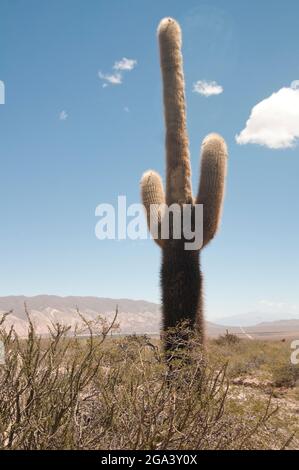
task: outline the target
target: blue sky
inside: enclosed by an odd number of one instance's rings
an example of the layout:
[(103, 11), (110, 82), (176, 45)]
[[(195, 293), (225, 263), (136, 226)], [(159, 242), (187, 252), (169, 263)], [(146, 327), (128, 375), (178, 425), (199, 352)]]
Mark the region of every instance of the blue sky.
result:
[[(254, 106), (299, 79), (298, 40), (299, 4), (297, 0), (276, 1), (194, 0), (127, 1), (75, 0), (2, 0), (0, 8), (0, 79), (5, 83), (6, 101), (0, 108), (0, 262), (2, 269), (0, 295), (25, 294), (94, 295), (108, 297), (159, 300), (160, 251), (152, 240), (99, 241), (95, 236), (95, 206), (104, 202), (115, 204), (119, 195), (126, 195), (129, 203), (139, 202), (139, 180), (145, 170), (152, 168), (164, 175), (164, 135), (159, 64), (156, 29), (161, 17), (172, 16), (180, 22), (183, 32), (183, 46), (189, 131), (193, 173), (193, 188), (197, 189), (200, 144), (206, 134), (213, 131), (221, 133), (227, 141), (230, 155), (227, 188), (221, 231), (202, 255), (202, 268), (205, 278), (205, 294), (208, 318), (236, 314), (283, 304), (285, 309), (299, 309), (298, 289), (299, 263), (298, 237), (299, 231), (299, 147), (278, 148), (248, 143), (240, 146), (234, 139), (244, 128)], [(123, 72), (123, 84), (104, 86), (97, 72), (111, 73), (114, 63), (124, 57), (136, 60), (138, 64), (130, 71)], [(200, 80), (215, 81), (223, 87), (223, 94), (207, 97), (193, 92), (193, 84)]]

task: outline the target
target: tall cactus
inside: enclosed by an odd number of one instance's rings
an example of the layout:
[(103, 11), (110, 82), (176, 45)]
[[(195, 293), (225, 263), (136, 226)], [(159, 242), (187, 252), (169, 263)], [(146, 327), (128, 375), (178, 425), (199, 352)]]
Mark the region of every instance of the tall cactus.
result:
[[(181, 32), (179, 24), (173, 18), (165, 18), (159, 23), (158, 32), (160, 51), (160, 58), (163, 81), (163, 88), (166, 134), (166, 162), (167, 166), (166, 195), (164, 193), (162, 181), (160, 175), (151, 170), (144, 174), (141, 181), (141, 190), (143, 203), (146, 209), (149, 228), (154, 228), (150, 221), (155, 222), (156, 227), (161, 227), (161, 211), (158, 207), (164, 204), (168, 206), (175, 203), (181, 206), (185, 204), (203, 204), (203, 242), (202, 247), (206, 246), (215, 235), (220, 222), (222, 205), (224, 193), (227, 162), (227, 148), (224, 139), (216, 134), (210, 134), (204, 140), (202, 146), (200, 186), (197, 197), (193, 199), (191, 184), (191, 173), (188, 138), (186, 124), (186, 115), (184, 81), (181, 48)], [(180, 321), (187, 320), (193, 328), (197, 328), (203, 343), (204, 337), (203, 300), (203, 283), (199, 263), (199, 250), (186, 250), (182, 239), (163, 239), (159, 230), (159, 236), (154, 239), (162, 249), (162, 259), (161, 276), (163, 327), (164, 330), (175, 327)], [(166, 341), (165, 348), (169, 349), (172, 345)], [(151, 207), (156, 209), (151, 214)]]

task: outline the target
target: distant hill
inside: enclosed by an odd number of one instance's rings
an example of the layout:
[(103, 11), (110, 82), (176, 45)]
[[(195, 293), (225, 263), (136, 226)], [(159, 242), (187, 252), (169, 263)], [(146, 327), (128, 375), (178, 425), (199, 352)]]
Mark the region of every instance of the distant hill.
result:
[[(5, 321), (8, 327), (13, 324), (19, 335), (26, 336), (28, 325), (26, 317), (24, 303), (27, 308), (39, 334), (48, 334), (48, 327), (53, 323), (59, 322), (73, 327), (81, 321), (77, 309), (88, 320), (95, 319), (100, 315), (109, 321), (113, 318), (117, 305), (119, 310), (118, 319), (121, 334), (130, 334), (134, 333), (154, 335), (159, 334), (161, 323), (161, 312), (158, 304), (140, 300), (72, 296), (64, 297), (49, 295), (39, 295), (34, 297), (16, 296), (0, 297), (0, 313), (12, 311)], [(218, 324), (207, 322), (206, 327), (208, 336), (215, 337), (225, 333), (227, 328), (229, 332), (245, 338), (258, 338), (265, 339), (270, 338), (295, 337), (299, 338), (299, 319), (290, 319), (271, 322), (257, 322), (257, 325), (247, 326), (242, 323), (230, 325), (229, 321), (224, 324)]]
[(273, 312), (269, 313), (257, 312), (250, 312), (248, 313), (224, 317), (216, 320), (217, 324), (231, 326), (244, 327), (253, 326), (262, 323), (266, 323), (279, 321), (284, 320), (299, 320), (299, 314), (289, 313), (287, 312), (283, 313)]
[(121, 310), (125, 312), (140, 313), (148, 311), (159, 311), (159, 304), (149, 302), (142, 300), (120, 299), (103, 298), (88, 296), (84, 297), (76, 296), (69, 296), (65, 297), (52, 295), (38, 295), (33, 297), (19, 296), (14, 296), (0, 297), (0, 311), (7, 311), (13, 308), (15, 314), (21, 318), (25, 318), (24, 302), (29, 309), (40, 310), (47, 308), (53, 308), (61, 310), (66, 309), (66, 310), (71, 309), (72, 310), (78, 308), (83, 311), (88, 310), (94, 311), (101, 313), (108, 311), (115, 311), (117, 304)]
[(26, 334), (27, 327), (27, 323), (24, 304), (25, 303), (39, 334), (47, 334), (51, 322), (59, 322), (73, 326), (80, 321), (77, 309), (88, 320), (94, 319), (99, 316), (112, 320), (117, 306), (119, 311), (118, 318), (121, 333), (128, 334), (135, 332), (153, 334), (159, 332), (160, 326), (160, 305), (141, 300), (117, 299), (72, 296), (66, 297), (47, 295), (33, 296), (35, 297), (16, 296), (0, 297), (0, 312), (5, 312), (13, 310), (13, 313), (7, 317), (7, 325), (14, 324), (15, 328), (20, 335)]
[(279, 338), (284, 338), (288, 339), (292, 338), (299, 339), (299, 319), (291, 319), (289, 320), (282, 320), (271, 322), (263, 322), (251, 327), (246, 327), (246, 333), (252, 336), (256, 339)]

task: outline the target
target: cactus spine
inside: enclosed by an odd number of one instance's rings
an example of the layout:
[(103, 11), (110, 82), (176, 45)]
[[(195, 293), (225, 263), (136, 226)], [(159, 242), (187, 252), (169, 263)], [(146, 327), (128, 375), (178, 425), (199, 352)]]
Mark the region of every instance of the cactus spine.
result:
[[(166, 133), (166, 159), (167, 175), (165, 196), (161, 176), (151, 170), (144, 174), (141, 181), (141, 191), (143, 203), (146, 209), (149, 228), (152, 229), (149, 223), (151, 219), (158, 228), (161, 224), (161, 212), (158, 206), (166, 203), (169, 207), (172, 203), (182, 204), (203, 204), (203, 247), (207, 245), (216, 233), (219, 225), (224, 194), (227, 160), (227, 148), (224, 139), (216, 134), (210, 134), (203, 140), (201, 156), (201, 172), (200, 183), (197, 197), (193, 199), (191, 184), (191, 173), (188, 138), (186, 123), (186, 112), (183, 69), (181, 49), (181, 32), (180, 27), (176, 21), (170, 18), (161, 20), (158, 31), (160, 50), (160, 59), (163, 82), (163, 91)], [(199, 265), (199, 251), (189, 251), (184, 249), (184, 240), (170, 239), (163, 239), (155, 234), (155, 240), (162, 249), (162, 261), (161, 276), (163, 327), (164, 331), (175, 326), (181, 321), (186, 320), (190, 323), (192, 327), (197, 328), (204, 343), (203, 294), (202, 277)], [(169, 350), (171, 346), (166, 339), (165, 348)]]

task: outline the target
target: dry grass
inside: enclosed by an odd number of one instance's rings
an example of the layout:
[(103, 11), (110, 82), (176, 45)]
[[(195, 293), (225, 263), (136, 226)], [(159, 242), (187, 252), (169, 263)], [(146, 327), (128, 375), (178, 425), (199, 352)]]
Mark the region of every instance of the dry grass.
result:
[(102, 320), (92, 323), (85, 322), (84, 332), (78, 330), (71, 337), (67, 327), (53, 325), (48, 339), (38, 337), (28, 315), (28, 339), (20, 339), (14, 330), (7, 331), (2, 323), (0, 337), (4, 344), (6, 353), (5, 365), (0, 366), (0, 449), (206, 449), (260, 449), (283, 448), (289, 439), (292, 430), (278, 428), (276, 406), (268, 399), (240, 400), (229, 382), (231, 371), (230, 360), (235, 363), (237, 354), (250, 356), (242, 341), (222, 345), (214, 342), (209, 345), (207, 354), (202, 351), (195, 336), (188, 334), (188, 344), (177, 349), (170, 364), (166, 364), (158, 342), (153, 342), (147, 337), (133, 336), (121, 339), (111, 339), (109, 335), (116, 324), (108, 325)]

